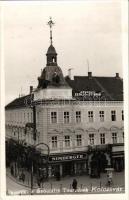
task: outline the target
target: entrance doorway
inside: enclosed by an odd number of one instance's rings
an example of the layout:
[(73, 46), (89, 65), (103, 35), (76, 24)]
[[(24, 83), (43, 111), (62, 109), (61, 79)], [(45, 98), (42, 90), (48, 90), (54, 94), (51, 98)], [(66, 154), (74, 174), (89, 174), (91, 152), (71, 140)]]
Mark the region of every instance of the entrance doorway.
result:
[(113, 168), (116, 170), (114, 171), (120, 172), (124, 170), (124, 158), (122, 157), (115, 157), (117, 158), (113, 158)]
[(64, 176), (72, 175), (74, 170), (73, 166), (74, 168), (73, 162), (65, 162), (67, 163), (63, 163), (62, 174)]
[(93, 177), (100, 177), (100, 173), (105, 172), (106, 172), (105, 169), (107, 166), (108, 161), (107, 160), (105, 154), (101, 152), (94, 152), (93, 156), (92, 157), (90, 165), (91, 171), (90, 176)]

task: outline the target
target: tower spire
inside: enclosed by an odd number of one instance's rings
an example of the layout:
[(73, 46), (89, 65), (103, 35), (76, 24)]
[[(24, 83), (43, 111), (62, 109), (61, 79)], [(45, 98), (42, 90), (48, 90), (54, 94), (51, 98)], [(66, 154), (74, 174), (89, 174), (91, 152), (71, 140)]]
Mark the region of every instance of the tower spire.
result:
[(49, 24), (50, 30), (50, 43), (52, 46), (53, 41), (52, 40), (52, 27), (55, 23), (52, 21), (52, 17), (51, 16), (47, 24), (48, 26)]

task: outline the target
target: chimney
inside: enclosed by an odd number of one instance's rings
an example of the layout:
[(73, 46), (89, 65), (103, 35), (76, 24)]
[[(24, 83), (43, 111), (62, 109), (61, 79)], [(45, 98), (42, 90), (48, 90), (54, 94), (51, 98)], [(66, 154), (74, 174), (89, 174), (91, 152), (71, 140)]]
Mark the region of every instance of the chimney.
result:
[(30, 86), (30, 94), (32, 94), (33, 90), (33, 86)]
[(68, 71), (68, 75), (69, 79), (73, 80), (72, 74), (71, 71), (75, 68), (69, 68)]
[(119, 73), (116, 73), (116, 78), (119, 78)]
[(92, 76), (92, 72), (88, 72), (88, 77), (91, 78)]

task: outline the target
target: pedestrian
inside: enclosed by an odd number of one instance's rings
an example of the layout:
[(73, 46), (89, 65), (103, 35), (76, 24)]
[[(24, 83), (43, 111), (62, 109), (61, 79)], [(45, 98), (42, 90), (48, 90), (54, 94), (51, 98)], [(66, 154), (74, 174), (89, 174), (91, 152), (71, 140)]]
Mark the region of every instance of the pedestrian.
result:
[(108, 182), (108, 183), (109, 188), (112, 182), (112, 172), (110, 172), (107, 174)]
[(73, 178), (72, 187), (74, 191), (74, 193), (77, 189), (77, 181), (78, 180), (74, 179)]
[(25, 175), (22, 171), (22, 180), (24, 184), (25, 179)]
[(25, 173), (24, 175), (23, 170), (20, 176), (19, 175), (19, 180), (22, 180), (24, 184), (25, 178)]

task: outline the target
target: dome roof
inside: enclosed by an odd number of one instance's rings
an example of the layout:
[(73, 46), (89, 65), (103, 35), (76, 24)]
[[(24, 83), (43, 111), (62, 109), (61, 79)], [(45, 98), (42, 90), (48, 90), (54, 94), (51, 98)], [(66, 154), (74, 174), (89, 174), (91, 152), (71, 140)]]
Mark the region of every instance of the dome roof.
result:
[(57, 55), (56, 51), (53, 45), (51, 44), (48, 49), (47, 52), (47, 54), (56, 54)]
[(51, 86), (58, 87), (69, 87), (63, 76), (63, 74), (61, 68), (58, 66), (48, 66), (44, 68), (40, 77), (38, 78), (39, 82), (38, 88), (44, 88), (49, 86), (50, 88)]

